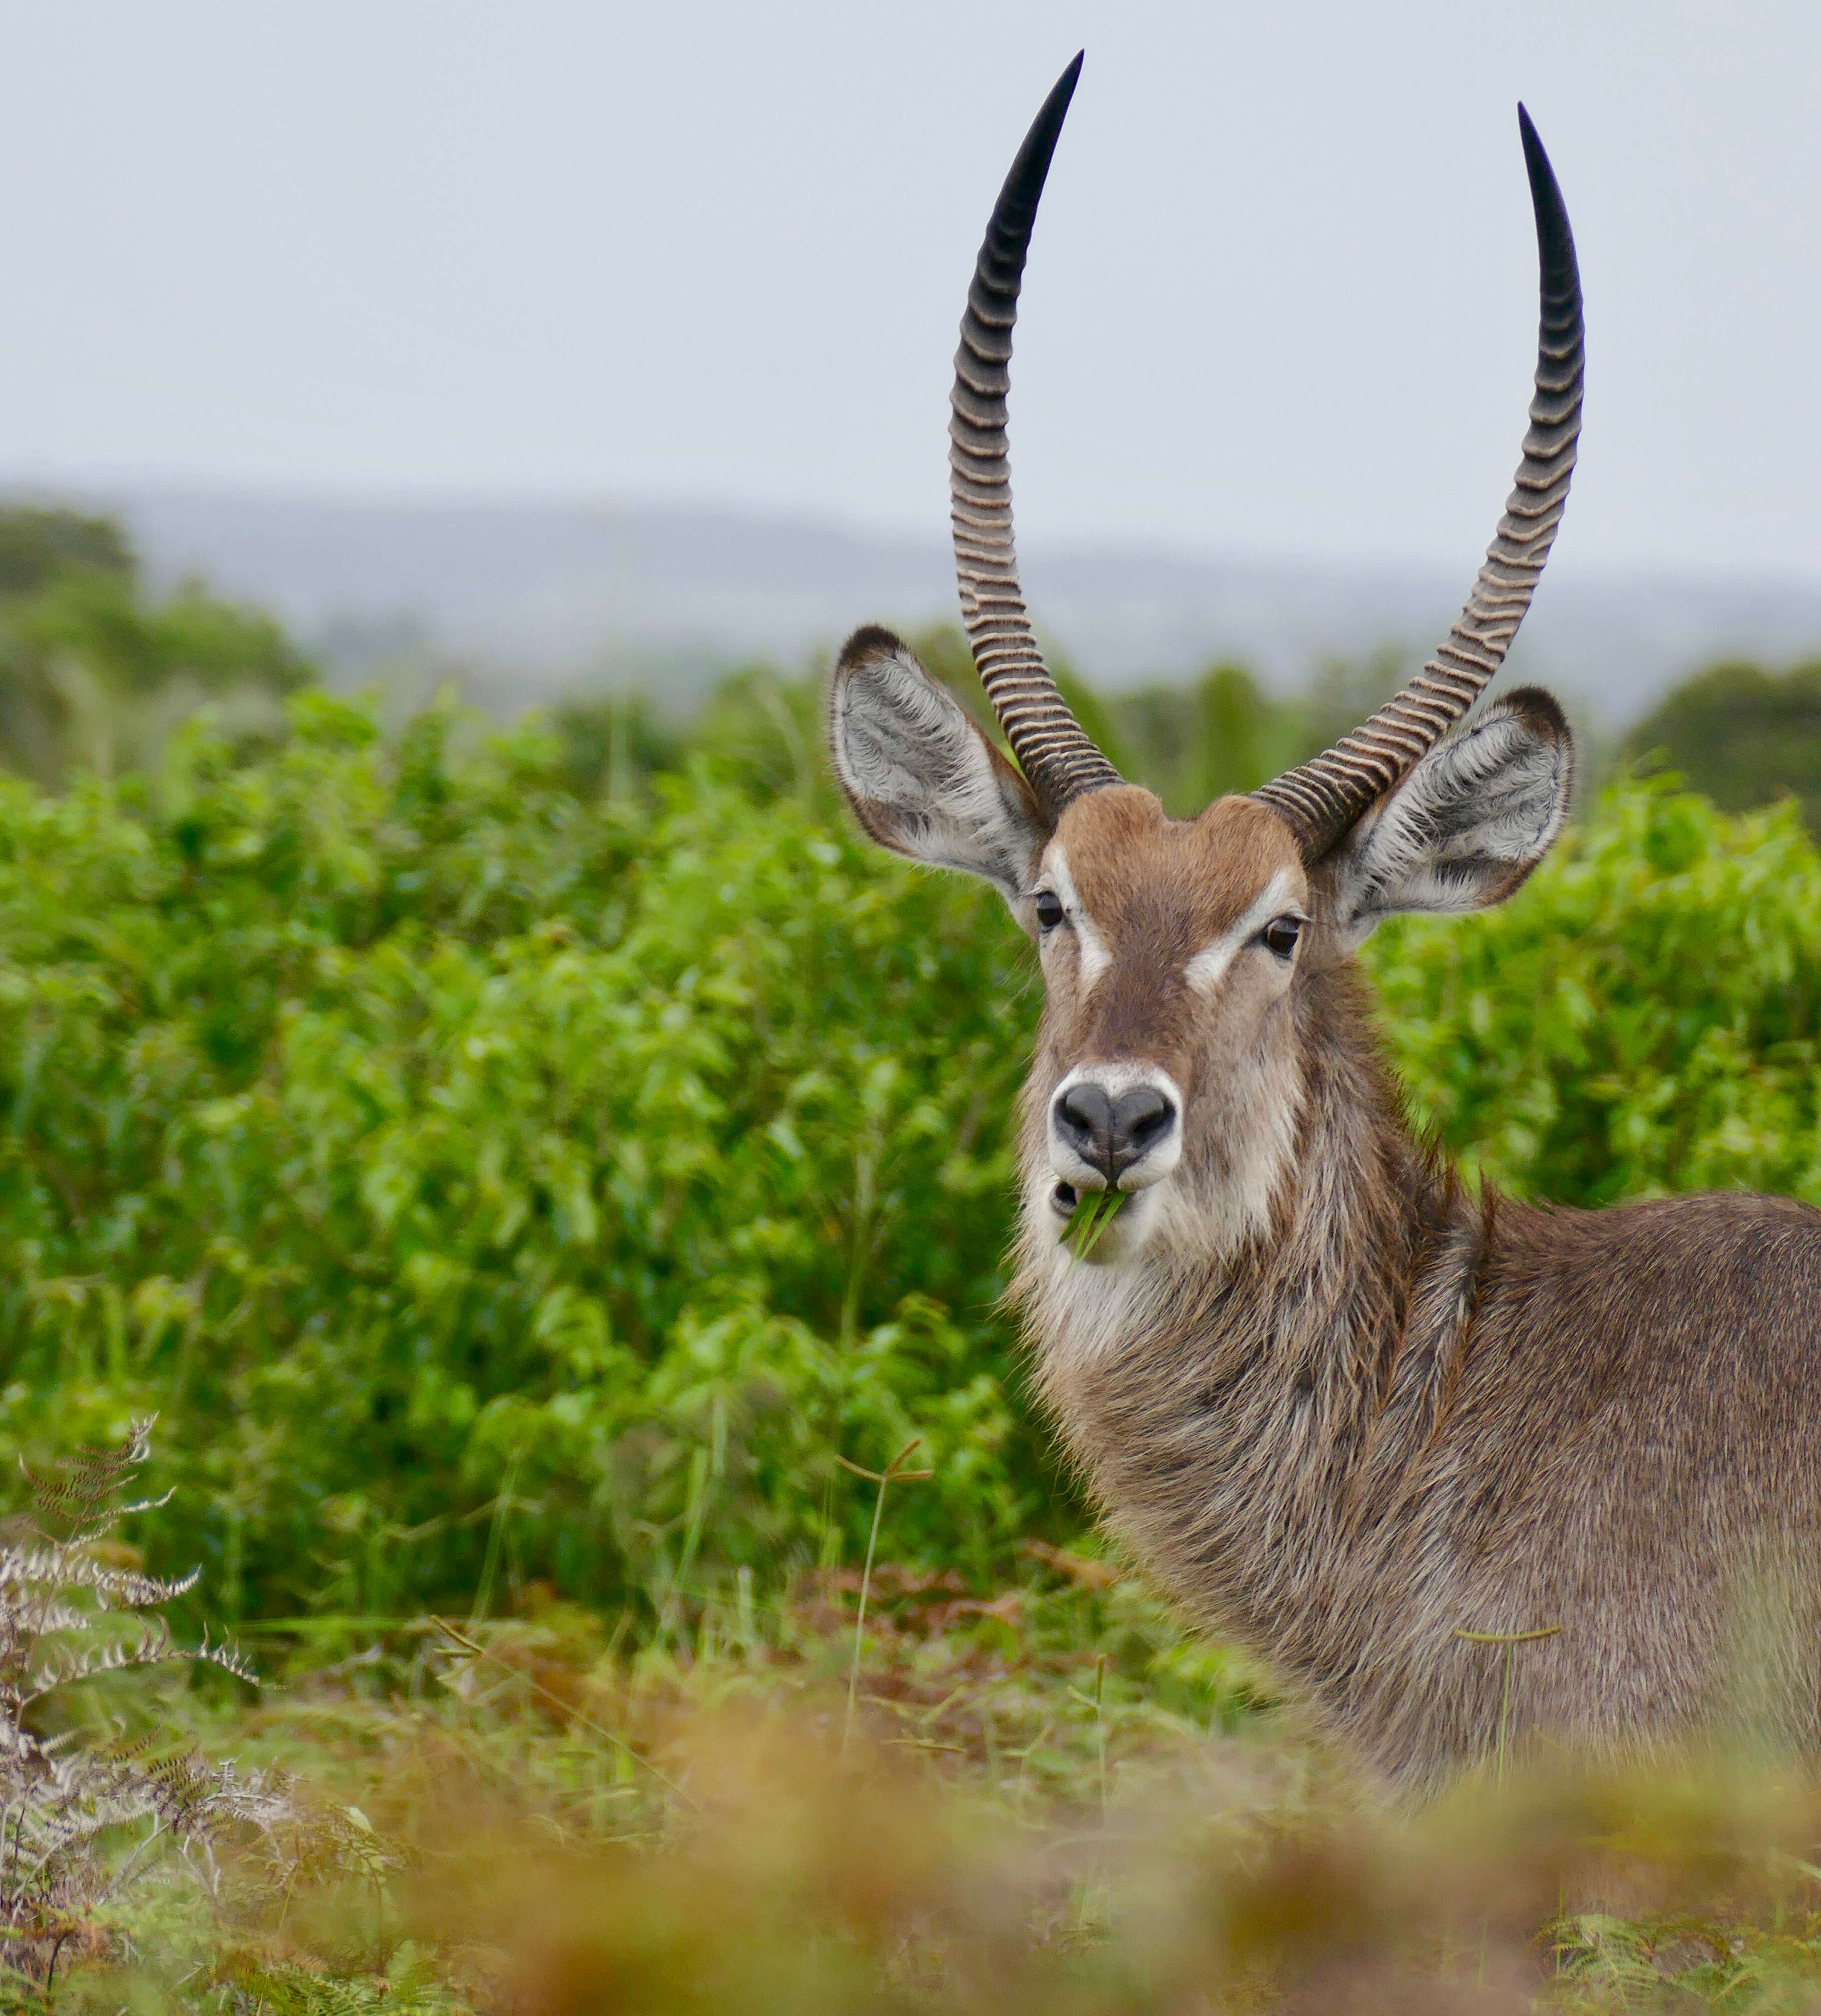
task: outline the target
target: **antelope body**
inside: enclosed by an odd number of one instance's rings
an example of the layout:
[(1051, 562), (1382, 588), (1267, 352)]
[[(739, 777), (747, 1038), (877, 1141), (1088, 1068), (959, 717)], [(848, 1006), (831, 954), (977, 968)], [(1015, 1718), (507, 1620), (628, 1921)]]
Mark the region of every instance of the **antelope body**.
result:
[[(1585, 1213), (1470, 1193), (1406, 1126), (1353, 953), (1384, 915), (1480, 909), (1515, 890), (1558, 834), (1567, 803), (1571, 741), (1557, 704), (1532, 688), (1470, 713), (1526, 610), (1564, 505), (1580, 427), (1582, 329), (1574, 247), (1553, 175), (1520, 109), (1542, 267), (1538, 385), (1516, 487), (1463, 615), (1425, 670), (1351, 736), (1259, 791), (1180, 821), (1120, 777), (1075, 722), (1042, 663), (1018, 589), (1004, 433), (1012, 326), (1036, 203), (1080, 65), (1077, 58), (1038, 117), (995, 207), (969, 297), (953, 401), (953, 516), (963, 612), (982, 679), (1020, 766), (1013, 769), (890, 632), (862, 628), (843, 650), (830, 698), (836, 768), (861, 823), (887, 847), (993, 880), (1039, 948), (1046, 999), (1024, 1100), (1017, 1281), (1043, 1400), (1110, 1522), (1197, 1620), (1261, 1654), (1373, 1766), (1409, 1787), (1431, 1784), (1499, 1740), (1505, 1655), (1458, 1634), (1544, 1633), (1512, 1658), (1510, 1730), (1607, 1749), (1743, 1720), (1812, 1751), (1821, 1744), (1821, 1214), (1781, 1198), (1714, 1194)], [(1085, 1262), (1059, 1236), (1085, 1190), (1129, 1193)]]

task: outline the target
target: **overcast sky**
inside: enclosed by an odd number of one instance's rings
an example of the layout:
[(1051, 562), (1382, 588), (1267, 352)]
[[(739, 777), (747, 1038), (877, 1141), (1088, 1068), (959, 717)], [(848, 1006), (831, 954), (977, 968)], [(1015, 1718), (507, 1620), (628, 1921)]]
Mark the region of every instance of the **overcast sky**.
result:
[(52, 481), (171, 479), (341, 493), (725, 502), (940, 537), (945, 530), (945, 400), (963, 287), (990, 201), (1030, 116), (1078, 44), (1088, 60), (1038, 225), (1020, 329), (1012, 426), (1022, 534), (1233, 553), (1474, 563), (1515, 462), (1535, 340), (1535, 257), (1513, 105), (1525, 99), (1553, 157), (1581, 244), (1590, 336), (1586, 436), (1557, 566), (1821, 575), (1821, 8), (1812, 0), (1649, 0), (1142, 4), (584, 4), (5, 0), (0, 71), (5, 311), (0, 317), (0, 473)]

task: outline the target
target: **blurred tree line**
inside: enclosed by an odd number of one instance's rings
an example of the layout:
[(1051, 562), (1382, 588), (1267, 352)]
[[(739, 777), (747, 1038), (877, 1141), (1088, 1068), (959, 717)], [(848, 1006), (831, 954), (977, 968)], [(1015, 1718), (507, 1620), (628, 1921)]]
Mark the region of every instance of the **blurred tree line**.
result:
[[(1217, 662), (1191, 682), (1103, 693), (1087, 684), (1063, 655), (1052, 650), (1051, 668), (1081, 721), (1124, 775), (1154, 790), (1171, 814), (1189, 816), (1223, 794), (1247, 791), (1330, 744), (1362, 721), (1408, 676), (1408, 664), (1394, 650), (1322, 666), (1300, 696), (1272, 697), (1244, 667)], [(1794, 799), (1810, 830), (1821, 834), (1821, 660), (1780, 672), (1733, 661), (1707, 669), (1675, 687), (1614, 747), (1582, 731), (1577, 797), (1589, 802), (1615, 766), (1677, 776), (1730, 812)], [(833, 787), (822, 758), (822, 675), (791, 678), (757, 664), (728, 676), (688, 726), (663, 720), (639, 695), (575, 699), (557, 710), (554, 722), (568, 754), (570, 783), (582, 795), (624, 800), (696, 754), (730, 778), (826, 809)], [(915, 633), (909, 640), (925, 665), (1004, 748), (959, 628), (945, 625)]]
[(1778, 674), (1740, 661), (1720, 664), (1675, 687), (1626, 737), (1626, 752), (1641, 768), (1672, 771), (1729, 812), (1746, 811), (1786, 797), (1798, 801), (1810, 832), (1821, 833), (1821, 661), (1810, 661)]
[[(1153, 789), (1172, 814), (1190, 815), (1222, 794), (1248, 791), (1345, 733), (1402, 682), (1405, 668), (1395, 653), (1323, 667), (1304, 694), (1291, 700), (1272, 697), (1243, 667), (1217, 663), (1188, 685), (1161, 684), (1110, 694), (1096, 690), (1053, 649), (1051, 667), (1079, 718), (1123, 774)], [(657, 773), (678, 769), (689, 756), (773, 796), (792, 794), (817, 805), (833, 802), (823, 753), (823, 679), (820, 671), (794, 678), (758, 664), (727, 676), (688, 726), (664, 722), (642, 695), (578, 697), (556, 709), (553, 722), (568, 753), (570, 783), (581, 795), (623, 801)], [(915, 632), (909, 640), (923, 664), (951, 689), (1002, 748), (1005, 747), (959, 628), (945, 625)]]
[(35, 782), (55, 787), (79, 771), (107, 777), (151, 764), (172, 728), (205, 701), (214, 704), (221, 732), (243, 745), (272, 737), (283, 727), (283, 697), (310, 679), (312, 670), (269, 615), (213, 596), (199, 583), (185, 581), (162, 598), (150, 592), (125, 531), (115, 520), (57, 508), (0, 508), (0, 761)]
[[(282, 732), (284, 697), (315, 679), (315, 668), (266, 613), (219, 598), (193, 580), (160, 596), (149, 589), (124, 528), (114, 520), (58, 507), (0, 506), (0, 765), (53, 789), (80, 772), (108, 777), (152, 767), (171, 730), (205, 704), (226, 743), (250, 754)], [(1124, 774), (1154, 789), (1172, 814), (1190, 815), (1225, 793), (1249, 790), (1342, 736), (1397, 686), (1408, 669), (1395, 651), (1323, 666), (1301, 696), (1274, 697), (1242, 666), (1217, 662), (1193, 681), (1103, 694), (1053, 651), (1058, 681), (1085, 725)], [(727, 779), (822, 809), (828, 804), (819, 671), (794, 677), (755, 664), (727, 675), (689, 722), (668, 718), (640, 694), (577, 695), (553, 711), (567, 783), (579, 797), (624, 804), (697, 758)], [(1777, 673), (1746, 663), (1724, 662), (1679, 685), (1625, 736), (1617, 755), (1632, 769), (1672, 772), (1733, 812), (1793, 797), (1811, 830), (1821, 831), (1821, 660)], [(996, 739), (998, 734), (959, 628), (942, 625), (913, 635), (913, 648)], [(1583, 748), (1582, 794), (1591, 797), (1609, 752)]]

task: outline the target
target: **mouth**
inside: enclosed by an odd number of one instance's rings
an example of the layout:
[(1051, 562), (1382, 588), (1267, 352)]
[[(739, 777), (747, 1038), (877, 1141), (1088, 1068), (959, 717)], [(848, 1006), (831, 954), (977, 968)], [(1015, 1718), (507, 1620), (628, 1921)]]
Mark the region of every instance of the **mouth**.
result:
[(1090, 1262), (1111, 1222), (1133, 1200), (1131, 1193), (1117, 1189), (1083, 1190), (1065, 1179), (1056, 1183), (1049, 1199), (1053, 1211), (1063, 1221), (1059, 1237), (1074, 1262)]

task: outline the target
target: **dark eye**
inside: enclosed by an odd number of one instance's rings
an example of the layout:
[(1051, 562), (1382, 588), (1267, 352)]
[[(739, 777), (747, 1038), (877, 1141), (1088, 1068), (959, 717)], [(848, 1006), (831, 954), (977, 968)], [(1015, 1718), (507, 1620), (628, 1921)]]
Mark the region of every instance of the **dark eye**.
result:
[(1288, 960), (1294, 953), (1300, 937), (1304, 920), (1294, 916), (1283, 916), (1273, 920), (1265, 927), (1260, 934), (1261, 941), (1272, 952), (1281, 959)]
[(1063, 922), (1065, 913), (1062, 902), (1053, 891), (1045, 889), (1038, 891), (1035, 899), (1035, 913), (1040, 928), (1046, 933)]

